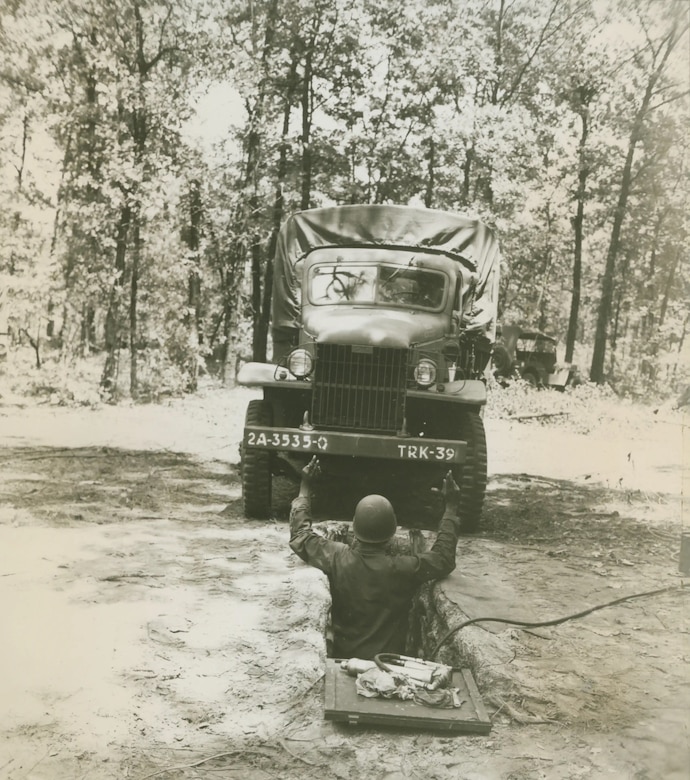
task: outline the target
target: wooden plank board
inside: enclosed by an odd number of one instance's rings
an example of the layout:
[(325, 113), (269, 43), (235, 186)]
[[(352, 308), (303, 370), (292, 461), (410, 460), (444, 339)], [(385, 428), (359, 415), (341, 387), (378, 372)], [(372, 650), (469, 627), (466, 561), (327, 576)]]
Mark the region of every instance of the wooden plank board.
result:
[(491, 731), (491, 724), (471, 673), (468, 669), (453, 669), (452, 686), (458, 689), (460, 698), (463, 703), (460, 708), (447, 709), (430, 707), (411, 701), (402, 701), (398, 699), (368, 698), (356, 694), (355, 678), (341, 671), (338, 660), (329, 658), (326, 665), (324, 718), (328, 720), (364, 725), (409, 727), (454, 733), (487, 734)]

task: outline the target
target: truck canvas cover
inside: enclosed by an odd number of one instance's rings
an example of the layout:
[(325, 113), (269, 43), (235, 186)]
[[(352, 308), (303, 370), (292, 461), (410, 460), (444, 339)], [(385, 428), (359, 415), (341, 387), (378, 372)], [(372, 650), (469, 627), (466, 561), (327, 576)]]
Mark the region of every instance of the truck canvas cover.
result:
[(274, 328), (298, 328), (300, 323), (300, 302), (301, 262), (313, 249), (327, 247), (361, 247), (372, 246), (442, 252), (478, 275), (472, 314), (466, 326), (470, 330), (490, 326), (495, 318), (500, 256), (498, 244), (491, 230), (481, 222), (457, 214), (429, 209), (387, 205), (351, 205), (308, 210), (295, 213), (284, 223), (278, 238), (274, 267), (272, 307), (272, 324)]

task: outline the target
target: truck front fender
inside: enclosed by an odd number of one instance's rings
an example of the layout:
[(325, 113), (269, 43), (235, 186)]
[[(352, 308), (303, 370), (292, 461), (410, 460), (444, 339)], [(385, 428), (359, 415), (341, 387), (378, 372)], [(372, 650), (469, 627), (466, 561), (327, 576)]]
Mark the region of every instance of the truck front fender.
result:
[(237, 383), (242, 386), (253, 387), (280, 386), (303, 390), (310, 387), (309, 383), (304, 380), (299, 380), (290, 373), (286, 367), (270, 363), (248, 362), (241, 366), (237, 376)]
[(486, 384), (481, 380), (457, 380), (434, 386), (427, 390), (407, 390), (407, 397), (423, 401), (467, 404), (480, 406), (486, 404), (487, 398)]

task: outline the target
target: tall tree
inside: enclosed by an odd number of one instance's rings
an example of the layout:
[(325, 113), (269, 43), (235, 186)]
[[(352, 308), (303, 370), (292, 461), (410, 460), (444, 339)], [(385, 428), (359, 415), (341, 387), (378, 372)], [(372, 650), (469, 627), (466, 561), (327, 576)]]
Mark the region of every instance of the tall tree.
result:
[(572, 270), (572, 289), (565, 350), (565, 361), (572, 364), (578, 328), (582, 287), (582, 259), (585, 228), (584, 222), (588, 180), (590, 168), (588, 149), (591, 115), (591, 103), (596, 94), (596, 85), (583, 81), (574, 85), (569, 95), (569, 102), (580, 121), (580, 131), (577, 148), (577, 185), (575, 195), (575, 214), (572, 220), (574, 243)]
[[(126, 342), (129, 347), (129, 381), (132, 397), (138, 394), (138, 354), (141, 345), (139, 303), (147, 237), (145, 214), (156, 213), (163, 180), (180, 155), (179, 128), (186, 111), (181, 88), (189, 76), (188, 35), (181, 27), (185, 8), (178, 3), (150, 0), (128, 0), (125, 4), (107, 0), (64, 0), (52, 8), (60, 27), (68, 36), (56, 61), (57, 74), (65, 90), (54, 101), (60, 120), (56, 125), (56, 138), (65, 150), (63, 185), (60, 190), (58, 251), (64, 259), (66, 288), (80, 295), (89, 309), (102, 302), (106, 306), (105, 327), (106, 357), (101, 382), (105, 395), (113, 395), (117, 383), (120, 347)], [(80, 317), (84, 307), (74, 306), (79, 296), (70, 294), (69, 302)]]
[[(634, 180), (634, 166), (637, 151), (652, 113), (661, 107), (680, 98), (682, 93), (669, 75), (669, 66), (676, 48), (688, 32), (687, 7), (684, 3), (674, 2), (671, 6), (648, 0), (638, 5), (639, 20), (645, 34), (645, 41), (631, 53), (632, 59), (641, 71), (641, 93), (634, 100), (626, 151), (621, 173), (601, 288), (601, 296), (598, 309), (590, 375), (592, 381), (602, 383), (606, 380), (605, 361), (608, 333), (614, 293), (614, 278), (620, 247), (621, 233)], [(655, 34), (652, 23), (653, 16), (661, 11), (664, 25), (661, 32)]]

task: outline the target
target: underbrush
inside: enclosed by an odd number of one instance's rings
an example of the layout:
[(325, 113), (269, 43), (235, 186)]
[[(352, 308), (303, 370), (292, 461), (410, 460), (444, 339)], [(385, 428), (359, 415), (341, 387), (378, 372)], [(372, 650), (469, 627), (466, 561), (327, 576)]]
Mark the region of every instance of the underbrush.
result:
[(521, 423), (544, 426), (557, 426), (584, 433), (594, 430), (603, 423), (618, 422), (623, 426), (646, 415), (653, 417), (661, 410), (668, 415), (678, 414), (668, 404), (661, 406), (652, 404), (644, 406), (638, 402), (619, 397), (610, 386), (585, 383), (559, 391), (552, 389), (537, 389), (523, 381), (516, 381), (505, 387), (492, 380), (488, 387), (486, 416), (495, 419), (515, 420)]
[[(130, 400), (129, 387), (129, 353), (124, 349), (120, 356), (117, 385), (111, 399), (105, 399), (101, 391), (100, 382), (105, 360), (104, 354), (95, 354), (87, 357), (63, 359), (57, 349), (43, 351), (41, 368), (36, 367), (33, 349), (21, 347), (11, 350), (0, 364), (0, 405), (10, 405), (95, 406), (107, 400), (113, 402)], [(142, 351), (138, 367), (139, 401), (156, 403), (168, 398), (186, 395), (188, 375), (158, 351)]]
[(55, 353), (47, 355), (40, 368), (36, 367), (34, 353), (32, 349), (19, 347), (9, 352), (6, 358), (0, 365), (0, 404), (9, 405), (23, 405), (46, 404), (58, 406), (93, 406), (100, 403), (99, 384), (102, 361), (99, 357), (91, 357), (68, 362), (60, 360)]

